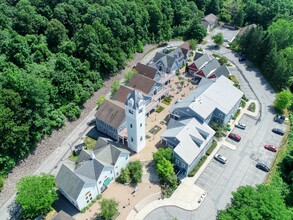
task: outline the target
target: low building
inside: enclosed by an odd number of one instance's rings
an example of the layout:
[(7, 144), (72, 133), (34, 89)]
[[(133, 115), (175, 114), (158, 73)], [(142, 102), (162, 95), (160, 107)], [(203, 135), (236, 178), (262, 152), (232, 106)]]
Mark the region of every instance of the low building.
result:
[(162, 140), (165, 144), (167, 146), (173, 150), (173, 159), (175, 167), (175, 170), (178, 170), (177, 175), (180, 179), (182, 179), (187, 176), (190, 171), (194, 168), (199, 161), (205, 154), (211, 145), (212, 141), (215, 131), (209, 127), (206, 123), (201, 123), (194, 118), (190, 118), (186, 119), (178, 120), (170, 119), (167, 129), (161, 137)]
[(196, 52), (193, 62), (188, 66), (189, 72), (190, 74), (194, 76), (196, 72), (197, 72), (206, 64), (212, 60), (210, 56), (206, 53), (202, 53)]
[(233, 117), (240, 105), (243, 94), (243, 92), (234, 86), (232, 81), (224, 76), (220, 76), (217, 80), (213, 80), (202, 78), (197, 88), (194, 90), (186, 97), (182, 100), (179, 100), (171, 107), (170, 112), (171, 117), (178, 119), (187, 118), (193, 118), (197, 119), (201, 123), (209, 123), (212, 119), (224, 124), (228, 123), (231, 118)]
[(129, 160), (129, 156), (130, 152), (114, 145), (114, 143), (110, 143), (101, 138), (99, 138), (93, 150), (94, 151), (81, 150), (76, 162), (63, 163), (56, 177), (56, 182), (59, 188), (59, 191), (79, 210), (80, 210), (87, 206), (97, 195), (103, 192), (112, 181), (119, 176), (122, 168), (126, 167)]
[(212, 31), (210, 30), (217, 26), (218, 22), (218, 19), (216, 15), (215, 17), (215, 15), (211, 13), (212, 14), (207, 15), (201, 19), (201, 23), (206, 27), (208, 33), (209, 32)]

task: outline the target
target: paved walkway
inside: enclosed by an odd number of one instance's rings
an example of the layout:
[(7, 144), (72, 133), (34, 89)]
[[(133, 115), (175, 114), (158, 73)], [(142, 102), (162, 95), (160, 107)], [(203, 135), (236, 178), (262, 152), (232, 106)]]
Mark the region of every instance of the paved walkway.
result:
[[(139, 210), (135, 209), (131, 210), (128, 216), (127, 215), (127, 220), (131, 220), (135, 219), (140, 220), (144, 219), (147, 215), (157, 208), (167, 206), (176, 206), (183, 209), (191, 211), (197, 209), (201, 205), (203, 200), (206, 197), (202, 195), (206, 192), (201, 188), (194, 184), (206, 167), (212, 159), (221, 146), (227, 147), (233, 150), (236, 150), (236, 147), (230, 143), (226, 141), (227, 136), (219, 139), (217, 145), (215, 149), (198, 171), (193, 177), (186, 177), (178, 187), (171, 197), (166, 199), (159, 199), (151, 201), (147, 198), (145, 199), (144, 204), (146, 204), (144, 208)], [(249, 100), (246, 105), (241, 111), (239, 115), (236, 120), (232, 120), (229, 124), (233, 130), (234, 125), (239, 121), (244, 114), (249, 115), (253, 117), (257, 117), (259, 113), (260, 108), (259, 103), (255, 100)], [(255, 103), (256, 107), (254, 112), (247, 110), (251, 103)]]

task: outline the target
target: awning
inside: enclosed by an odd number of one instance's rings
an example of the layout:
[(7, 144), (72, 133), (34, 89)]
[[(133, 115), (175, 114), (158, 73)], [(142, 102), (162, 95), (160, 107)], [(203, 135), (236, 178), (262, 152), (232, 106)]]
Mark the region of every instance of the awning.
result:
[(112, 181), (110, 180), (112, 179), (108, 178), (104, 181), (103, 185), (107, 187), (110, 183)]

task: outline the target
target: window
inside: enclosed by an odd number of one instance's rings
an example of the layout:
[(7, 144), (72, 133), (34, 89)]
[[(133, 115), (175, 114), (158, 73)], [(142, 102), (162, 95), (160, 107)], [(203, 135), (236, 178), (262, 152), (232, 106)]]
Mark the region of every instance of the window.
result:
[(131, 123), (130, 126), (131, 129), (133, 127)]
[(142, 135), (140, 138), (140, 141), (142, 141), (143, 137), (142, 139)]
[(106, 180), (107, 176), (107, 174), (105, 177)]
[(101, 181), (99, 181), (99, 184), (101, 184)]
[(139, 112), (140, 114), (142, 111), (142, 109), (140, 109)]
[(131, 137), (131, 142), (133, 142), (133, 137)]
[(109, 172), (112, 174), (113, 172), (114, 171)]
[(133, 111), (131, 110), (128, 111), (130, 112), (128, 113), (133, 114)]
[(142, 123), (140, 123), (140, 127), (142, 127)]

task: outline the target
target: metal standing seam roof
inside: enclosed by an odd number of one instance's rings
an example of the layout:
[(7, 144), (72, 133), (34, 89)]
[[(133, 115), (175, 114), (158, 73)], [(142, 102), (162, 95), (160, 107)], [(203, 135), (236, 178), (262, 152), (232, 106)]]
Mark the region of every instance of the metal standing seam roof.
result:
[(121, 103), (117, 101), (109, 100), (105, 100), (99, 107), (96, 112), (95, 117), (114, 128), (119, 128), (125, 117), (125, 108), (124, 103)]
[(169, 122), (167, 130), (163, 133), (162, 137), (172, 137), (176, 138), (180, 143), (174, 148), (174, 152), (188, 164), (190, 165), (195, 159), (203, 149), (207, 143), (214, 135), (215, 131), (212, 129), (205, 123), (202, 124), (192, 117), (188, 119), (180, 120), (179, 121), (172, 119)]
[(221, 76), (215, 81), (203, 78), (197, 88), (188, 96), (180, 102), (173, 105), (170, 111), (173, 112), (177, 108), (189, 108), (205, 119), (217, 108), (218, 109), (225, 114), (228, 114), (239, 100), (243, 97), (243, 92), (234, 86), (233, 87), (233, 82), (224, 76)]

